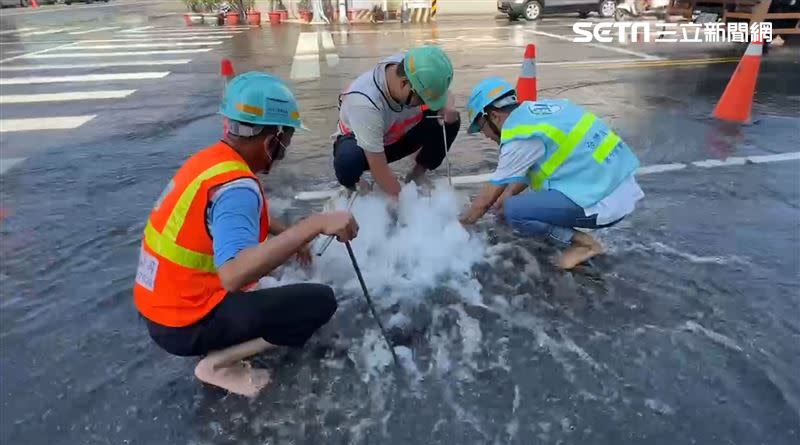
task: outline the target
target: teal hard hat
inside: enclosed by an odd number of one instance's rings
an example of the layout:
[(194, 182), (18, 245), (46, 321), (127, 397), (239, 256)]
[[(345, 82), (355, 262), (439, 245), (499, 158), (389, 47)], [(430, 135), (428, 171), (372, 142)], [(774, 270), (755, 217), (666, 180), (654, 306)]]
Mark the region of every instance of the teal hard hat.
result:
[(516, 102), (515, 91), (512, 85), (500, 77), (496, 76), (492, 76), (481, 81), (474, 87), (467, 103), (469, 125), (467, 130), (468, 134), (478, 133), (481, 130), (477, 123), (478, 117), (483, 113), (485, 108), (504, 96), (508, 96), (508, 104)]
[(226, 88), (219, 112), (233, 121), (258, 126), (287, 126), (304, 131), (309, 131), (301, 121), (297, 103), (294, 95), (285, 82), (278, 77), (264, 72), (250, 71), (239, 75), (233, 78)]
[(405, 72), (415, 92), (432, 111), (437, 111), (444, 107), (448, 98), (448, 90), (453, 78), (453, 68), (449, 57), (438, 47), (429, 45), (413, 48), (407, 51), (403, 60)]

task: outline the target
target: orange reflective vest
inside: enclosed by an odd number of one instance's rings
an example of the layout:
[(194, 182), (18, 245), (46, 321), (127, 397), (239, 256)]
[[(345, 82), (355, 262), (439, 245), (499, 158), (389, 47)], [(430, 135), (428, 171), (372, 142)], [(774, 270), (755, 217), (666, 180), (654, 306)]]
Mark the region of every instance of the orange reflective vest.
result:
[[(240, 155), (226, 143), (220, 142), (195, 154), (178, 170), (161, 195), (152, 210), (145, 229), (134, 287), (134, 303), (141, 314), (155, 323), (172, 327), (187, 326), (201, 319), (211, 311), (226, 295), (214, 265), (212, 240), (206, 225), (206, 215), (210, 193), (216, 187), (236, 179), (249, 177), (258, 180)], [(266, 240), (269, 228), (268, 203), (262, 192), (263, 204), (260, 219), (259, 242)], [(251, 283), (242, 290), (249, 289), (257, 283)]]

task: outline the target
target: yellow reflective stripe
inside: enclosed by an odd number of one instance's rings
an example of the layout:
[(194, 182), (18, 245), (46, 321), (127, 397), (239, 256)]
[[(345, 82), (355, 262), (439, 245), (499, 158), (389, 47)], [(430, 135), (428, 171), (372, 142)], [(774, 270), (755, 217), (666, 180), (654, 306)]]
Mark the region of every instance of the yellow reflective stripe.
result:
[(541, 166), (535, 173), (532, 183), (533, 187), (538, 190), (547, 178), (551, 176), (566, 160), (571, 154), (590, 129), (596, 118), (592, 113), (585, 113), (567, 136), (566, 139), (557, 149)]
[(213, 256), (197, 252), (184, 248), (160, 233), (148, 222), (145, 229), (144, 238), (145, 242), (149, 248), (162, 257), (166, 258), (172, 262), (187, 268), (209, 272), (216, 272)]
[(203, 182), (204, 181), (215, 176), (233, 171), (252, 172), (246, 164), (239, 161), (226, 161), (215, 165), (204, 171), (193, 180), (185, 189), (174, 206), (172, 211), (162, 232), (163, 236), (172, 241), (176, 241), (181, 228), (184, 223), (190, 207)]
[(542, 133), (549, 138), (554, 141), (557, 145), (561, 145), (567, 139), (567, 135), (559, 129), (549, 124), (536, 124), (534, 125), (521, 125), (506, 129), (501, 130), (501, 139), (506, 140), (517, 137), (527, 137), (532, 135), (535, 133)]
[(598, 147), (593, 153), (593, 157), (598, 163), (602, 163), (614, 149), (620, 141), (620, 137), (612, 131), (603, 139), (603, 140)]

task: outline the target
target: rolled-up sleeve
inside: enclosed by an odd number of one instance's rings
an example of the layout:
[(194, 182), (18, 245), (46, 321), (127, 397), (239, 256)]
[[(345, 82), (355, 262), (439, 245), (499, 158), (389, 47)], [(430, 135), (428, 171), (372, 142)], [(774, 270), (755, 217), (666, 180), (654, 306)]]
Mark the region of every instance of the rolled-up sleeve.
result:
[(512, 183), (528, 183), (527, 174), (530, 169), (545, 153), (545, 148), (542, 142), (537, 139), (531, 139), (529, 140), (520, 140), (512, 141), (502, 145), (498, 160), (498, 165), (489, 182), (497, 186), (503, 186)]

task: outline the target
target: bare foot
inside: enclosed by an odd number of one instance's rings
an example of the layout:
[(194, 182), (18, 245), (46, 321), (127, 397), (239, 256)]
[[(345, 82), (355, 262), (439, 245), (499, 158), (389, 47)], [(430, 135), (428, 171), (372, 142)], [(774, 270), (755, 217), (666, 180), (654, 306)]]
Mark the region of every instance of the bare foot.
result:
[(198, 379), (204, 382), (224, 389), (230, 392), (249, 397), (255, 397), (260, 391), (260, 390), (270, 383), (270, 375), (268, 371), (264, 369), (253, 369), (250, 364), (240, 361), (232, 364), (222, 365), (214, 365), (212, 361), (203, 358), (198, 364), (195, 369), (195, 374)]
[(573, 268), (578, 265), (593, 257), (603, 253), (603, 249), (600, 243), (590, 235), (581, 231), (577, 231), (573, 237), (571, 246), (562, 254), (557, 263), (558, 267), (568, 270)]

